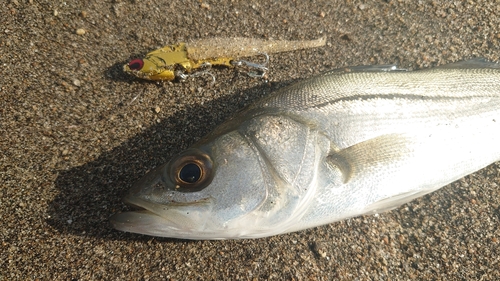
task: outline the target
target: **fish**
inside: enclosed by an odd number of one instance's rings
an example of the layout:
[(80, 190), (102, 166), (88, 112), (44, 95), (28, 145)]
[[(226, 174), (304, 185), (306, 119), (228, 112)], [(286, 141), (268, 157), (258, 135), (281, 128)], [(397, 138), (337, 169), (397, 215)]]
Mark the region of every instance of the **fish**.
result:
[(168, 162), (149, 172), (131, 187), (123, 201), (137, 209), (116, 214), (109, 219), (116, 230), (148, 235), (184, 239), (246, 239), (267, 237), (311, 228), (362, 215), (369, 215), (391, 210), (418, 197), (425, 195), (480, 169), (500, 159), (500, 65), (480, 58), (436, 67), (410, 71), (391, 65), (346, 67), (306, 79), (277, 90), (253, 104), (223, 123), (188, 149), (175, 156)]
[(263, 72), (259, 77), (263, 75), (267, 69), (264, 65), (261, 65), (242, 60), (237, 60), (238, 58), (254, 56), (262, 54), (268, 54), (291, 51), (302, 49), (321, 47), (326, 44), (326, 38), (324, 37), (314, 40), (299, 40), (295, 41), (281, 40), (265, 40), (253, 38), (245, 38), (241, 37), (231, 38), (216, 37), (196, 40), (187, 43), (183, 42), (166, 46), (148, 53), (144, 58), (139, 58), (133, 59), (122, 67), (125, 72), (142, 79), (151, 80), (162, 80), (171, 81), (177, 78), (185, 78), (194, 71), (199, 70), (205, 70), (213, 65), (232, 67), (238, 66), (243, 64), (251, 68), (255, 68)]

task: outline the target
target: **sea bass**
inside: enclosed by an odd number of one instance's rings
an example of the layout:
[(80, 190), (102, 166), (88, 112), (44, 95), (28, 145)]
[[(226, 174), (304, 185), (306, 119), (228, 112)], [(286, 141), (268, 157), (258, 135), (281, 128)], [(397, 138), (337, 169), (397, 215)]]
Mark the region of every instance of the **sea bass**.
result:
[(383, 212), (438, 189), (464, 176), (480, 169), (500, 159), (500, 65), (479, 58), (429, 69), (407, 71), (391, 66), (365, 66), (333, 71), (302, 81), (281, 89), (250, 106), (217, 128), (190, 148), (146, 175), (133, 186), (123, 201), (141, 210), (116, 214), (111, 219), (113, 226), (119, 230), (156, 236), (190, 239), (224, 239), (257, 238), (291, 232), (322, 225), (359, 215)]

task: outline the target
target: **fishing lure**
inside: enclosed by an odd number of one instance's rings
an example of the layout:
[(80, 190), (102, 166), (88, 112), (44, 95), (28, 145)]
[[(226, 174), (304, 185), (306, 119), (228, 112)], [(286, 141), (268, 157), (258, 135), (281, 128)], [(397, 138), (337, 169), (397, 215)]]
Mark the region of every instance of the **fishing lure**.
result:
[[(239, 58), (259, 55), (265, 55), (268, 60), (268, 54), (310, 48), (325, 46), (326, 40), (324, 37), (315, 40), (305, 41), (265, 40), (250, 38), (216, 38), (196, 40), (189, 43), (181, 43), (169, 45), (149, 53), (143, 58), (137, 58), (124, 65), (124, 71), (133, 75), (139, 78), (150, 80), (166, 80), (170, 81), (177, 78), (184, 79), (190, 76), (196, 76), (200, 73), (207, 73), (207, 70), (213, 65), (227, 66), (228, 67), (245, 66), (256, 69), (261, 73), (250, 72), (249, 76), (263, 77), (267, 70), (265, 64), (258, 64), (243, 60), (236, 60)], [(198, 70), (202, 72), (193, 73)]]

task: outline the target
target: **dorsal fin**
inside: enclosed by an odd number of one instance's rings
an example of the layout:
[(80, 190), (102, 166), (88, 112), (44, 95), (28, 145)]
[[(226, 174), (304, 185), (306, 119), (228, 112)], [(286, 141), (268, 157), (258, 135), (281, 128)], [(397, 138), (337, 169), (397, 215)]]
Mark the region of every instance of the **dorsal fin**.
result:
[(404, 72), (408, 71), (407, 69), (399, 68), (398, 69), (397, 65), (392, 65), (388, 64), (386, 65), (369, 65), (351, 66), (328, 71), (324, 74), (341, 74), (345, 73), (362, 72)]
[(488, 69), (486, 68), (493, 69), (500, 69), (500, 64), (495, 62), (488, 61), (487, 59), (483, 58), (474, 58), (468, 60), (455, 62), (453, 63), (443, 65), (433, 68), (436, 69)]

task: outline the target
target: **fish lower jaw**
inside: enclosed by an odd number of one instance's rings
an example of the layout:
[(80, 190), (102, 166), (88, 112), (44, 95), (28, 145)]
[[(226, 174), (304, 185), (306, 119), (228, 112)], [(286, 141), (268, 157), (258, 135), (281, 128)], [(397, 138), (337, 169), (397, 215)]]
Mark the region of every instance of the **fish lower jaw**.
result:
[(125, 212), (113, 215), (110, 219), (112, 226), (116, 229), (121, 231), (160, 237), (196, 240), (213, 240), (234, 239), (255, 238), (263, 236), (262, 234), (256, 234), (251, 231), (239, 229), (225, 228), (222, 226), (216, 227), (210, 224), (204, 217), (196, 216), (196, 220), (185, 216), (178, 216), (174, 215), (170, 218), (166, 218), (147, 210), (140, 210), (136, 211)]
[(179, 224), (158, 215), (150, 211), (144, 209), (144, 210), (125, 212), (113, 215), (110, 219), (111, 223), (115, 229), (128, 232), (163, 237), (182, 238), (184, 237), (177, 237), (176, 233), (186, 233), (192, 230)]

